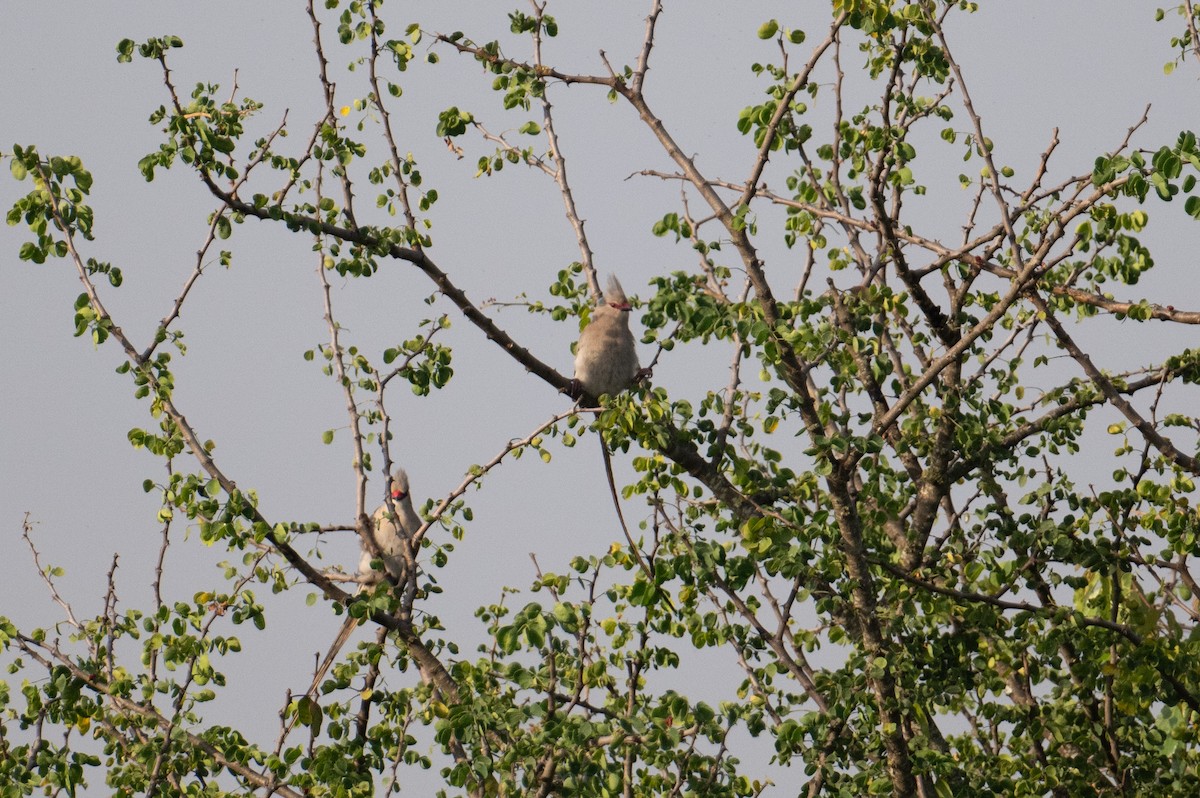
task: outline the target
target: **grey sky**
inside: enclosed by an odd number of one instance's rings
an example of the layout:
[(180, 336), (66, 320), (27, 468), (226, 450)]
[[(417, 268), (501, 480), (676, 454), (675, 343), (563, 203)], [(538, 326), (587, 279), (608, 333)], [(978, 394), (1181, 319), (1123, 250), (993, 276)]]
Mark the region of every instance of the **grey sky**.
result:
[[(161, 138), (145, 120), (167, 98), (154, 63), (116, 64), (117, 40), (177, 33), (187, 45), (170, 56), (182, 92), (201, 80), (229, 86), (236, 68), (241, 94), (267, 103), (252, 129), (265, 134), (288, 108), (293, 152), (302, 148), (322, 103), (308, 21), (301, 4), (107, 2), (60, 4), (9, 1), (0, 31), (0, 150), (35, 143), (43, 154), (78, 154), (95, 176), (96, 240), (84, 253), (121, 266), (126, 285), (102, 293), (114, 317), (143, 344), (189, 274), (214, 201), (191, 172), (178, 166), (147, 185), (135, 165)], [(28, 511), (45, 560), (68, 568), (59, 588), (84, 614), (97, 611), (113, 552), (121, 553), (119, 584), (125, 605), (145, 606), (158, 542), (155, 496), (142, 494), (141, 480), (163, 478), (162, 462), (127, 445), (126, 432), (151, 424), (127, 377), (114, 374), (120, 350), (72, 338), (72, 302), (82, 289), (67, 262), (30, 265), (15, 258), (26, 233), (20, 227), (0, 229), (0, 549), (7, 571), (0, 583), (0, 612), (25, 625), (52, 623), (58, 616), (27, 557), (19, 528)], [(179, 320), (190, 354), (175, 361), (178, 402), (230, 477), (259, 493), (264, 514), (273, 520), (351, 521), (354, 483), (343, 399), (337, 387), (301, 354), (327, 340), (311, 241), (253, 220), (234, 230), (232, 269), (210, 265)], [(1154, 149), (1197, 122), (1195, 66), (1164, 77), (1175, 20), (1155, 25), (1152, 2), (1008, 0), (987, 3), (973, 19), (959, 15), (949, 31), (999, 160), (1029, 177), (1055, 126), (1061, 129), (1055, 174), (1086, 173), (1096, 155), (1117, 145), (1149, 101), (1154, 107), (1136, 142)], [(440, 66), (417, 65), (402, 76), (401, 147), (417, 154), (427, 186), (438, 188), (431, 255), (474, 300), (545, 296), (554, 273), (580, 257), (552, 180), (514, 165), (491, 179), (473, 179), (475, 159), (493, 148), (470, 135), (458, 140), (468, 153), (459, 161), (433, 135), (438, 111), (453, 104), (472, 111), (493, 131), (509, 130), (539, 113), (505, 114), (476, 63), (442, 50)], [(373, 356), (413, 334), (418, 319), (449, 313), (456, 375), (448, 389), (423, 400), (394, 390), (390, 409), (418, 502), (447, 494), (471, 464), (490, 460), (510, 438), (521, 437), (569, 403), (486, 342), (444, 299), (425, 305), (433, 284), (403, 263), (387, 263), (372, 280), (334, 279), (336, 311), (351, 343)], [(601, 553), (619, 536), (595, 441), (588, 438), (544, 464), (534, 456), (507, 463), (467, 498), (478, 517), (441, 578), (446, 592), (435, 604), (466, 657), (481, 634), (473, 610), (497, 599), (504, 584), (523, 588), (533, 579), (532, 551), (545, 569), (562, 571), (570, 554)], [(691, 2), (666, 6), (647, 88), (651, 103), (705, 171), (735, 181), (745, 177), (754, 149), (735, 129), (737, 110), (760, 100), (765, 81), (750, 74), (750, 62), (776, 58), (777, 49), (753, 33), (769, 17), (822, 37), (827, 4)], [(575, 192), (601, 272), (618, 272), (629, 294), (646, 294), (649, 278), (696, 264), (688, 248), (650, 235), (651, 223), (678, 206), (678, 185), (630, 174), (671, 164), (627, 106), (608, 103), (594, 87), (550, 90)], [(248, 652), (226, 664), (239, 705), (217, 704), (227, 723), (254, 712), (251, 728), (268, 735), (287, 686), (299, 687), (338, 624), (329, 611), (305, 609), (303, 588), (274, 601), (265, 636), (238, 628)], [(618, 66), (635, 59), (648, 3), (559, 3), (560, 37), (547, 46), (547, 59), (573, 71), (600, 72), (599, 48)], [(1148, 235), (1158, 266), (1134, 291), (1195, 308), (1194, 229), (1178, 207), (1155, 205)], [(528, 53), (509, 33), (503, 3), (388, 3), (384, 10), (393, 36), (414, 20), (435, 31), (463, 30), (479, 42), (499, 37), (514, 57)], [(969, 199), (953, 177), (980, 164), (918, 159), (930, 189), (915, 218), (951, 237), (961, 225)], [(666, 355), (654, 377), (675, 395), (695, 398), (725, 385), (727, 352), (690, 349)], [(569, 375), (575, 327), (510, 308), (488, 312), (538, 356)], [(167, 571), (173, 597), (221, 585), (220, 572), (203, 566), (225, 557), (181, 538), (179, 523)], [(1110, 368), (1149, 361), (1162, 330), (1134, 327), (1112, 343)], [(358, 545), (349, 535), (325, 546), (326, 561), (354, 567)], [(781, 285), (789, 285), (793, 259), (777, 240), (766, 240)], [(5, 211), (27, 189), (4, 173), (0, 193)], [(366, 92), (357, 77), (337, 76), (344, 105)], [(335, 67), (347, 62), (326, 19), (327, 53)], [(866, 83), (847, 47), (848, 81)], [(375, 160), (381, 143), (370, 128), (363, 135)], [(646, 514), (636, 501), (624, 505), (632, 522)], [(339, 430), (333, 446), (320, 441), (328, 428)], [(860, 94), (864, 104), (876, 99), (872, 85)], [(767, 176), (782, 188), (782, 170)]]

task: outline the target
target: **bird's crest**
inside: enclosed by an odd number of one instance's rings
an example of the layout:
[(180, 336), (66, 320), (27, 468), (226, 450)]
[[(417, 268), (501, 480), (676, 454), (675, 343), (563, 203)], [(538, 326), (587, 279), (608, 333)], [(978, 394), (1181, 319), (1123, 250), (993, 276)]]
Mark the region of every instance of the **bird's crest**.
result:
[(409, 491), (409, 480), (404, 468), (396, 468), (393, 472), (390, 487), (390, 492), (393, 498), (400, 499), (408, 495)]
[(604, 297), (604, 303), (620, 310), (630, 310), (630, 305), (623, 289), (619, 281), (615, 275), (610, 275), (608, 279)]

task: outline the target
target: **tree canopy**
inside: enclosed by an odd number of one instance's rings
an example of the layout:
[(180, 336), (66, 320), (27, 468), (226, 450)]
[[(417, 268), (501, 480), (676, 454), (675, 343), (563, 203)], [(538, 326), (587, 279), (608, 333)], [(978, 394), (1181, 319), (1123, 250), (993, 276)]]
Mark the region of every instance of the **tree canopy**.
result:
[[(0, 681), (0, 797), (105, 789), (117, 795), (369, 796), (403, 788), (430, 770), (444, 795), (1190, 795), (1200, 791), (1200, 589), (1192, 572), (1200, 524), (1193, 498), (1200, 467), (1200, 351), (1186, 344), (1200, 313), (1185, 296), (1140, 296), (1137, 283), (1155, 266), (1188, 287), (1190, 263), (1155, 259), (1165, 219), (1200, 219), (1200, 142), (1188, 129), (1152, 141), (1145, 113), (1114, 121), (1111, 144), (1082, 156), (1048, 119), (1040, 155), (1013, 163), (990, 133), (956, 33), (974, 24), (975, 2), (833, 0), (816, 23), (769, 19), (726, 34), (758, 41), (744, 62), (758, 88), (712, 126), (736, 126), (745, 146), (738, 154), (704, 152), (702, 130), (676, 126), (654, 81), (672, 7), (650, 0), (639, 42), (597, 43), (586, 56), (555, 50), (560, 21), (548, 1), (438, 31), (377, 0), (308, 0), (320, 111), (304, 119), (213, 74), (180, 78), (181, 34), (119, 41), (116, 60), (163, 84), (148, 107), (159, 144), (137, 164), (147, 182), (182, 172), (213, 207), (188, 273), (151, 334), (137, 334), (116, 309), (130, 265), (111, 259), (92, 206), (93, 174), (80, 157), (23, 143), (2, 154), (23, 190), (6, 219), (23, 231), (20, 261), (65, 264), (83, 285), (73, 308), (76, 335), (119, 357), (145, 420), (126, 437), (162, 465), (141, 487), (160, 503), (155, 517), (128, 519), (128, 528), (159, 547), (154, 572), (128, 576), (97, 555), (109, 589), (93, 608), (62, 598), (63, 573), (40, 556), (31, 507), (23, 542), (63, 620), (37, 628), (0, 616), (7, 679)], [(261, 232), (312, 248), (313, 261), (294, 273), (319, 293), (328, 339), (272, 354), (314, 361), (334, 383), (344, 405), (324, 439), (350, 447), (353, 483), (339, 520), (274, 514), (255, 488), (262, 476), (229, 465), (187, 404), (184, 329), (223, 324), (219, 317), (185, 315), (194, 288), (220, 267), (239, 270), (238, 238)], [(448, 623), (440, 607), (471, 598), (440, 578), (481, 523), (468, 500), (523, 455), (553, 463), (599, 435), (626, 477), (600, 525), (620, 530), (606, 549), (579, 543), (563, 561), (534, 557), (532, 585), (499, 573), (474, 628)], [(438, 453), (463, 475), (454, 489), (418, 504), (423, 523), (405, 539), (402, 573), (359, 588), (351, 564), (326, 557), (328, 540), (353, 538), (378, 557), (372, 510), (396, 512), (385, 475), (423, 459), (396, 431), (476, 367), (558, 404), (536, 429), (517, 429), (486, 397), (452, 412), (485, 415), (500, 434), (492, 459), (472, 465), (450, 429)], [(674, 245), (671, 262), (625, 270), (600, 259), (586, 219), (606, 198), (582, 193), (568, 168), (603, 146), (558, 108), (565, 101), (589, 115), (624, 115), (662, 156), (632, 177), (671, 191), (670, 210), (636, 208), (642, 229)], [(456, 275), (504, 267), (444, 260), (446, 238), (487, 236), (484, 220), (447, 228), (441, 208), (470, 202), (423, 178), (424, 164), (448, 157), (479, 178), (557, 199), (559, 216), (528, 219), (523, 293), (501, 300), (472, 297)], [(362, 630), (316, 685), (275, 683), (273, 737), (207, 717), (209, 702), (264, 664), (243, 651), (280, 610), (306, 600), (309, 617), (357, 619)], [(611, 271), (622, 271), (647, 364), (666, 374), (581, 407), (560, 396), (572, 376), (558, 369)], [(424, 293), (390, 318), (393, 345), (365, 346), (340, 304), (343, 290), (399, 270), (421, 281)], [(1159, 10), (1167, 71), (1184, 103), (1200, 58), (1195, 7)], [(166, 587), (181, 547), (220, 551), (224, 576), (181, 601)], [(538, 239), (551, 227), (575, 241), (572, 261), (542, 258)], [(445, 74), (491, 87), (497, 101), (469, 109)], [(271, 660), (305, 661), (324, 639), (277, 642)], [(417, 86), (444, 101), (436, 116), (411, 125)], [(1133, 366), (1111, 356), (1113, 337), (1145, 340)], [(147, 604), (122, 600), (123, 578), (153, 582)], [(574, 499), (522, 485), (529, 510)], [(740, 674), (728, 684), (692, 678), (709, 666)], [(724, 86), (693, 85), (699, 96), (723, 97)], [(487, 362), (462, 357), (464, 338)]]

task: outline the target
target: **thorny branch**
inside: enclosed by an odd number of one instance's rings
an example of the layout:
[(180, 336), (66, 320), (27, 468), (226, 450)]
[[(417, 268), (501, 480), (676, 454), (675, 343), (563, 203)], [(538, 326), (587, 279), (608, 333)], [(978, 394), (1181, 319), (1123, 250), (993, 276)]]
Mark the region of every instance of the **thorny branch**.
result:
[[(1151, 470), (1151, 448), (1181, 469), (1200, 474), (1200, 464), (1161, 432), (1160, 389), (1180, 371), (1164, 366), (1113, 377), (1073, 339), (1044, 297), (1058, 297), (1112, 314), (1198, 325), (1200, 312), (1144, 302), (1122, 301), (1076, 285), (1098, 254), (1063, 280), (1050, 274), (1080, 247), (1068, 228), (1123, 187), (1126, 177), (1093, 186), (1090, 175), (1073, 176), (1054, 186), (1043, 186), (1058, 139), (1056, 130), (1031, 183), (1021, 192), (1001, 182), (990, 143), (942, 27), (949, 4), (937, 16), (925, 7), (927, 25), (952, 74), (932, 102), (919, 110), (904, 104), (923, 78), (901, 58), (916, 34), (906, 29), (877, 45), (891, 50), (877, 111), (883, 128), (899, 141), (955, 91), (971, 124), (976, 150), (987, 166), (956, 248), (917, 234), (900, 219), (906, 190), (892, 179), (903, 164), (882, 148), (866, 163), (867, 212), (858, 216), (844, 180), (842, 36), (849, 36), (848, 13), (839, 14), (800, 71), (789, 74), (786, 46), (774, 113), (764, 126), (745, 181), (733, 183), (706, 177), (651, 106), (644, 92), (662, 3), (653, 1), (635, 68), (619, 73), (601, 52), (605, 75), (566, 74), (543, 62), (541, 24), (546, 4), (532, 1), (537, 22), (532, 63), (516, 61), (460, 38), (437, 36), (437, 40), (485, 63), (526, 68), (547, 86), (601, 86), (629, 104), (680, 171), (674, 175), (648, 169), (641, 173), (681, 181), (711, 209), (711, 217), (695, 224), (682, 197), (694, 245), (701, 223), (722, 225), (747, 277), (741, 298), (731, 303), (707, 258), (701, 258), (709, 289), (728, 306), (756, 308), (780, 354), (771, 365), (796, 402), (803, 429), (819, 456), (840, 565), (846, 572), (845, 585), (822, 583), (805, 573), (782, 580), (753, 564), (757, 597), (716, 570), (703, 575), (705, 593), (726, 620), (746, 624), (748, 641), (771, 652), (823, 715), (830, 704), (792, 629), (799, 594), (816, 595), (874, 665), (867, 680), (881, 721), (882, 747), (895, 795), (933, 794), (934, 783), (914, 770), (910, 746), (917, 738), (942, 755), (950, 749), (935, 722), (905, 705), (895, 621), (879, 610), (890, 578), (926, 594), (1057, 620), (1060, 613), (1033, 552), (995, 595), (924, 577), (959, 540), (981, 495), (995, 502), (1001, 515), (1012, 512), (990, 465), (992, 458), (1099, 404), (1114, 407), (1146, 442), (1135, 484)], [(379, 113), (409, 237), (355, 221), (353, 183), (346, 169), (337, 170), (346, 225), (282, 207), (295, 178), (267, 206), (242, 198), (247, 174), (263, 160), (283, 122), (237, 179), (225, 186), (202, 167), (199, 176), (223, 208), (214, 214), (195, 266), (151, 346), (139, 353), (105, 310), (57, 204), (53, 213), (94, 311), (156, 393), (166, 414), (204, 469), (231, 499), (240, 496), (156, 377), (150, 361), (202, 272), (222, 214), (242, 215), (310, 231), (320, 240), (347, 243), (422, 271), (482, 334), (549, 386), (562, 390), (568, 381), (488, 318), (424, 251), (376, 61), (386, 47), (374, 23), (368, 31), (370, 104)], [(757, 244), (743, 221), (752, 204), (768, 203), (812, 216), (816, 229), (839, 229), (862, 283), (846, 292), (831, 279), (825, 301), (831, 325), (840, 336), (824, 354), (846, 355), (868, 405), (864, 436), (881, 438), (883, 451), (821, 449), (829, 439), (848, 433), (861, 406), (843, 384), (822, 408), (824, 357), (806, 359), (785, 334), (796, 319), (773, 291)], [(1023, 405), (1005, 430), (968, 451), (959, 450), (957, 404), (967, 389), (990, 384), (992, 366), (1021, 359), (1039, 331), (1047, 329), (1088, 378)], [(752, 343), (737, 335), (715, 441), (704, 457), (687, 430), (661, 420), (658, 450), (711, 491), (736, 521), (763, 520), (798, 535), (801, 500), (782, 511), (762, 506), (728, 477), (746, 451), (727, 444), (744, 392), (740, 369)], [(834, 148), (828, 173), (797, 143), (800, 179), (816, 191), (816, 201), (785, 197), (769, 190), (764, 175), (791, 118), (797, 94), (818, 80), (814, 70), (833, 60)], [(369, 550), (379, 553), (367, 512), (363, 413), (348, 379), (328, 280), (320, 270), (335, 375), (344, 387), (355, 447), (357, 531)], [(570, 183), (551, 103), (543, 91), (540, 102), (549, 158), (524, 156), (527, 164), (555, 178), (592, 293), (599, 293), (592, 250)], [(437, 695), (459, 702), (458, 687), (445, 664), (412, 624), (411, 613), (374, 613), (381, 637), (394, 630)], [(169, 718), (154, 707), (112, 695), (111, 638), (106, 679), (71, 665), (55, 646), (22, 637), (19, 645), (40, 663), (60, 662), (123, 710), (147, 718), (172, 735), (181, 715), (181, 694)], [(633, 721), (645, 664), (635, 656), (625, 662), (625, 713), (589, 705), (580, 680), (567, 696), (551, 655), (547, 718), (576, 710)], [(413, 578), (418, 548), (467, 490), (513, 451), (536, 445), (538, 436), (573, 413), (558, 413), (523, 439), (511, 441), (440, 501), (409, 542)], [(1151, 602), (1137, 583), (1125, 593), (1115, 586), (1105, 615), (1079, 615), (1078, 624), (1113, 635), (1108, 666), (1115, 667), (1118, 639), (1142, 647), (1149, 636), (1119, 618), (1123, 601)], [(1102, 690), (1085, 694), (1083, 712), (1100, 730), (1110, 772), (1118, 773), (1121, 759), (1111, 674)], [(868, 496), (863, 463), (878, 465), (894, 456), (910, 493), (893, 509)], [(266, 544), (329, 599), (345, 603), (351, 597), (297, 553), (284, 533), (272, 533)], [(326, 109), (299, 164), (310, 161), (323, 124), (336, 123), (335, 98), (314, 3), (309, 1)], [(208, 753), (248, 785), (287, 796), (295, 792), (186, 733), (187, 742)], [(1182, 612), (1192, 612), (1173, 591), (1178, 580), (1196, 590), (1187, 564), (1136, 557), (1128, 561), (1149, 566)], [(889, 287), (894, 280), (918, 308), (913, 317), (880, 307), (860, 309), (871, 289)], [(820, 792), (843, 723), (834, 718), (824, 739), (814, 739), (820, 769), (806, 785), (810, 796)], [(1005, 674), (1015, 702), (1035, 717), (1041, 705), (1027, 668)], [(550, 750), (538, 759), (537, 794), (554, 794), (563, 751)], [(985, 274), (1004, 283), (978, 319), (963, 311)], [(1197, 712), (1200, 698), (1175, 672), (1159, 669), (1174, 698)], [(805, 253), (795, 304), (812, 296), (807, 284), (816, 264), (815, 246)], [(739, 640), (737, 655), (758, 695), (770, 694), (749, 664), (751, 645)], [(385, 468), (391, 468), (389, 419), (381, 397), (389, 376), (379, 386)], [(979, 232), (976, 222), (986, 195), (994, 201), (997, 223)], [(623, 749), (624, 793), (633, 795), (635, 755)], [(1129, 397), (1159, 387), (1149, 416), (1136, 409)], [(1027, 577), (1041, 603), (1005, 597)], [(1044, 214), (1045, 226), (1031, 239), (1021, 217), (1034, 211)], [(159, 59), (177, 115), (186, 118), (164, 58)], [(1070, 642), (1062, 643), (1068, 670), (1085, 693)], [(1107, 516), (1117, 532), (1137, 522), (1128, 512)], [(1008, 320), (1012, 331), (984, 353), (981, 346)], [(691, 755), (700, 731), (694, 727), (677, 731)], [(511, 154), (513, 145), (476, 123), (481, 135)], [(575, 644), (579, 662), (588, 660), (586, 623)], [(955, 483), (978, 475), (977, 491), (954, 492)], [(165, 526), (155, 591), (157, 604), (168, 535)], [(879, 354), (895, 369), (887, 379), (874, 374)], [(80, 625), (43, 571), (45, 581), (75, 627)], [(1184, 0), (1194, 50), (1197, 35), (1191, 0)], [(105, 618), (115, 619), (116, 597), (111, 578)], [(356, 726), (365, 740), (367, 703), (364, 699)], [(864, 318), (877, 328), (870, 338), (857, 335)], [(687, 549), (691, 544), (680, 523), (671, 529)], [(612, 734), (592, 740), (601, 747), (621, 742)], [(256, 508), (249, 508), (254, 523), (272, 527)], [(964, 377), (966, 362), (977, 355), (982, 363)], [(1046, 763), (1047, 749), (1035, 741), (1038, 760)], [(682, 764), (672, 793), (684, 790)], [(371, 23), (379, 22), (375, 3), (367, 3)], [(454, 757), (467, 762), (467, 751), (456, 743)], [(864, 339), (878, 350), (849, 348)], [(898, 554), (875, 555), (890, 543)], [(919, 367), (907, 371), (906, 353)], [(598, 570), (589, 587), (594, 602)]]

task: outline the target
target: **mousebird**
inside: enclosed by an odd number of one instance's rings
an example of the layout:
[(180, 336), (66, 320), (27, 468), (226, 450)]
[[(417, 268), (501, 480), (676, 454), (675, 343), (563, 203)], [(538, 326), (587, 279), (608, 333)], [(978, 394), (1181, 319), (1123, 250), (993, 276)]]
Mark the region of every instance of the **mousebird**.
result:
[[(421, 526), (421, 520), (414, 508), (410, 493), (408, 476), (402, 468), (396, 468), (390, 481), (389, 491), (395, 510), (394, 516), (387, 501), (373, 513), (374, 539), (378, 547), (382, 570), (373, 569), (372, 564), (377, 558), (366, 541), (361, 541), (362, 551), (359, 567), (359, 593), (389, 576), (403, 588), (408, 577), (407, 554), (406, 549), (413, 535)], [(306, 695), (313, 696), (337, 655), (351, 635), (359, 619), (348, 615), (346, 620), (316, 673)]]
[(614, 395), (627, 388), (643, 375), (638, 359), (635, 339), (629, 324), (630, 305), (617, 278), (610, 275), (602, 302), (592, 312), (590, 322), (583, 330), (577, 343), (572, 397), (584, 392), (595, 398), (605, 394)]

